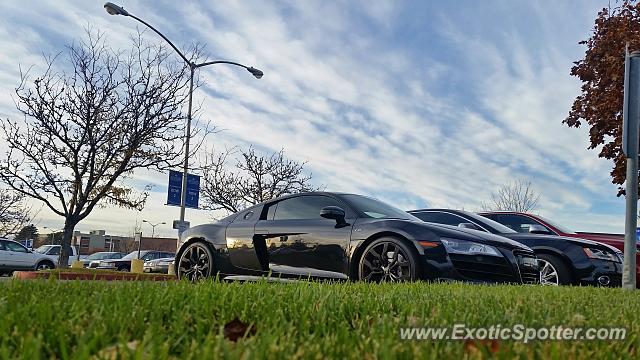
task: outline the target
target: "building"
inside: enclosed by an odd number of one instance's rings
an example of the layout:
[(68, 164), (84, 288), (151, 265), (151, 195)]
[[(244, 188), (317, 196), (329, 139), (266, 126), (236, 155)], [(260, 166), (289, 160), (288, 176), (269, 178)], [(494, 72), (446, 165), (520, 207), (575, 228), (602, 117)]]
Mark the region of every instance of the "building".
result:
[[(132, 237), (108, 235), (105, 230), (93, 230), (88, 233), (82, 233), (79, 231), (74, 231), (73, 244), (79, 247), (80, 255), (87, 255), (103, 251), (111, 251), (130, 252), (138, 249), (138, 243), (136, 238)], [(140, 250), (158, 250), (162, 251), (175, 252), (177, 248), (177, 238), (141, 237)]]

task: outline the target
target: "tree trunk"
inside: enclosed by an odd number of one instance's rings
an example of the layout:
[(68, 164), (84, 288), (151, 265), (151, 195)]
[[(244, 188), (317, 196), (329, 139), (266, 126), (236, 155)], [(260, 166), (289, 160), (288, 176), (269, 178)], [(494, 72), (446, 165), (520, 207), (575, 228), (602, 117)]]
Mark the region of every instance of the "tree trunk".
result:
[[(71, 254), (72, 256), (71, 246), (71, 242), (73, 235), (74, 229), (77, 223), (74, 219), (66, 218), (64, 227), (63, 231), (63, 235), (61, 243), (61, 250), (57, 265), (59, 269), (60, 268), (68, 268), (69, 264), (68, 261)], [(80, 251), (77, 247), (75, 251)]]

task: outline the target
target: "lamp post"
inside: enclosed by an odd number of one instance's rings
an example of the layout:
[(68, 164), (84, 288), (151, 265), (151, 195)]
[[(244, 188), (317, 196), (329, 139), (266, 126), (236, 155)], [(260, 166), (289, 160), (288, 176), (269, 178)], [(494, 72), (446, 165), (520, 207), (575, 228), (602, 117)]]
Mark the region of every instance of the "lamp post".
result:
[(105, 2), (104, 7), (108, 14), (113, 15), (119, 15), (131, 17), (151, 29), (166, 41), (188, 65), (190, 70), (190, 78), (188, 106), (187, 125), (185, 137), (185, 155), (183, 168), (180, 209), (180, 222), (178, 231), (180, 236), (184, 230), (184, 223), (186, 204), (186, 194), (189, 151), (191, 132), (192, 108), (193, 80), (195, 70), (201, 67), (218, 64), (227, 64), (241, 67), (245, 69), (258, 79), (262, 78), (264, 72), (253, 67), (249, 67), (236, 62), (226, 61), (220, 60), (201, 63), (195, 63), (191, 61), (165, 36), (151, 25), (139, 18), (131, 14), (123, 8), (110, 2)]
[(144, 223), (148, 223), (152, 228), (152, 234), (151, 238), (154, 238), (155, 231), (155, 227), (162, 224), (166, 224), (166, 222), (162, 222), (154, 224), (148, 221), (143, 219), (142, 222)]

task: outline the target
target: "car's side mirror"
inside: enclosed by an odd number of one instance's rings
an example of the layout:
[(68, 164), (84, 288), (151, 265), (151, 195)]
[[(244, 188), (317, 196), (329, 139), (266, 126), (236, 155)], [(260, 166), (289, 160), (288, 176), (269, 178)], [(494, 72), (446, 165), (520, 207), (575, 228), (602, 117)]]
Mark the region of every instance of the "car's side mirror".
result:
[(320, 214), (321, 218), (331, 219), (335, 220), (337, 224), (336, 227), (342, 227), (348, 225), (345, 220), (345, 211), (341, 208), (337, 206), (328, 206), (321, 209)]
[(475, 224), (471, 223), (461, 223), (457, 225), (459, 226), (458, 227), (462, 228), (475, 230), (479, 230), (479, 229)]
[(538, 224), (531, 224), (529, 227), (529, 233), (536, 234), (550, 234), (549, 230), (543, 226)]

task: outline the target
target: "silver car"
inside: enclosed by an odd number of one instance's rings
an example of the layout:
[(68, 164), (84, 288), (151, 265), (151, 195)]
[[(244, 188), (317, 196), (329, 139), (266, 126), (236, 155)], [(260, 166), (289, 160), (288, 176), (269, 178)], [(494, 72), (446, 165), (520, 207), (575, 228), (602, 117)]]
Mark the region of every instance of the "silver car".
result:
[(173, 257), (168, 257), (166, 258), (162, 258), (145, 261), (143, 269), (144, 269), (144, 272), (153, 273), (168, 273), (169, 266), (173, 263), (174, 259)]

